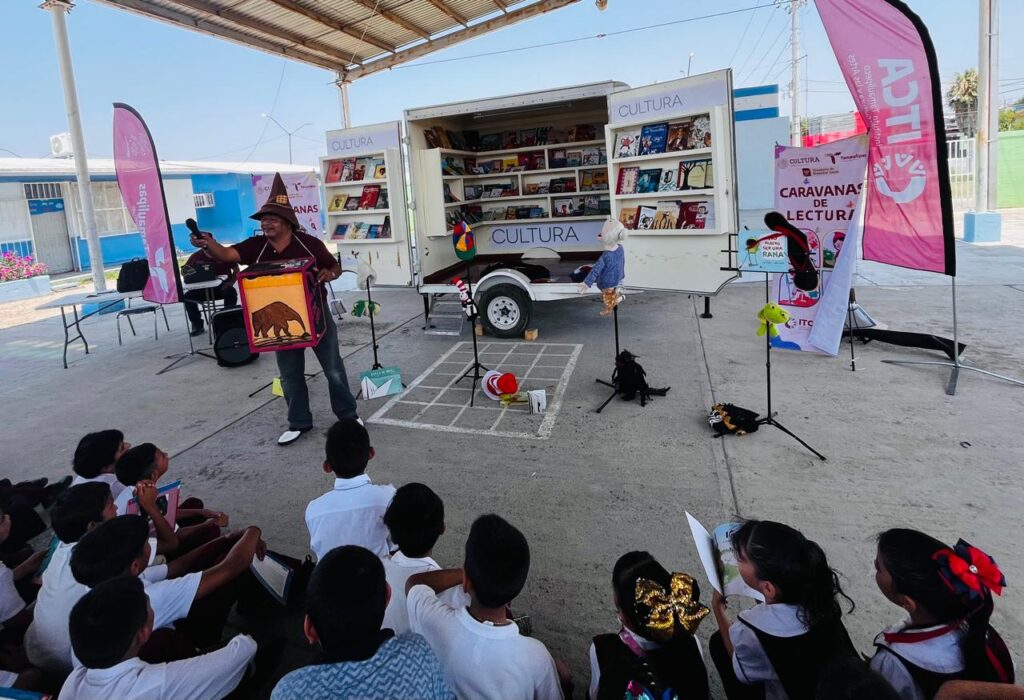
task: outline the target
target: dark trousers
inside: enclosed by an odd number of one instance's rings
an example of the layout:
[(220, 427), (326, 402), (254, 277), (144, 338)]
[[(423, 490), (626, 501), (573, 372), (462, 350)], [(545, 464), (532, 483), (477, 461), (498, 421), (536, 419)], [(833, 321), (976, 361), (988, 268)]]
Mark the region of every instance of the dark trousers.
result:
[(721, 632), (716, 631), (709, 640), (709, 651), (715, 667), (720, 677), (726, 696), (730, 700), (763, 700), (764, 696), (763, 684), (743, 684), (737, 677), (733, 667), (731, 655), (726, 652), (721, 636)]
[[(191, 290), (183, 294), (185, 312), (192, 326), (196, 328), (203, 326), (203, 317), (199, 306), (206, 300), (207, 290)], [(238, 295), (233, 285), (223, 285), (213, 290), (213, 299), (224, 299), (224, 308), (230, 308), (237, 305)]]
[[(339, 351), (337, 327), (333, 318), (327, 314), (325, 334), (313, 350), (324, 372), (328, 385), (332, 411), (338, 419), (354, 418), (357, 414), (357, 404), (349, 388), (345, 367)], [(289, 429), (296, 430), (310, 428), (312, 424), (312, 416), (309, 405), (309, 398), (305, 375), (305, 349), (279, 351), (275, 353), (288, 410)]]

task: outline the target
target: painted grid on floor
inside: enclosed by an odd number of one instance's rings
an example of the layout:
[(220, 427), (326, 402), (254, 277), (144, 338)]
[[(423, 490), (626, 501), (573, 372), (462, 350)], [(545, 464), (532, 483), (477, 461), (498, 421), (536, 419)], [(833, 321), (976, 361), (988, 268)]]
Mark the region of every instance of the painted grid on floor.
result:
[(559, 344), (532, 342), (479, 342), (478, 349), (481, 364), (490, 369), (513, 373), (518, 378), (520, 391), (546, 389), (547, 407), (545, 414), (530, 414), (528, 405), (503, 406), (483, 394), (478, 382), (471, 407), (471, 377), (458, 380), (473, 364), (472, 341), (462, 341), (455, 344), (432, 365), (368, 419), (370, 423), (454, 433), (463, 433), (543, 440), (549, 438), (562, 405), (565, 391), (583, 346), (579, 344)]

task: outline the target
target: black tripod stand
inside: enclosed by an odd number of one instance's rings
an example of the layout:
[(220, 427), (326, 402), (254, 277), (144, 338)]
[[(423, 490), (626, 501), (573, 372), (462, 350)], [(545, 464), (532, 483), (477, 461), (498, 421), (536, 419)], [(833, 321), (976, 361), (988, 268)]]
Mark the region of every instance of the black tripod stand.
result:
[(482, 372), (485, 373), (489, 370), (479, 362), (478, 347), (476, 329), (476, 321), (478, 317), (478, 312), (473, 301), (473, 292), (471, 276), (471, 267), (467, 260), (465, 267), (467, 290), (471, 312), (469, 319), (471, 323), (471, 331), (474, 360), (472, 364), (453, 384), (457, 384), (472, 374), (472, 381), (470, 407), (474, 405), (477, 384), (482, 380), (483, 376)]
[[(614, 380), (610, 382), (602, 379), (595, 379), (597, 383), (610, 387), (613, 390), (610, 396), (596, 409), (596, 413), (601, 413), (604, 408), (614, 399), (618, 392), (618, 387)], [(616, 305), (613, 310), (615, 345), (615, 358), (617, 359), (620, 353), (619, 331), (618, 318), (618, 305)]]
[[(373, 352), (373, 364), (370, 371), (383, 369), (383, 365), (379, 361), (378, 351), (379, 347), (377, 341), (375, 329), (375, 315), (371, 292), (371, 282), (367, 278), (366, 285), (367, 311), (370, 321), (372, 350)], [(356, 396), (357, 399), (361, 397), (363, 392), (361, 387), (359, 392)], [(402, 388), (405, 388), (403, 383)]]
[[(774, 426), (794, 439), (824, 462), (827, 458), (809, 445), (798, 436), (775, 420), (772, 405), (771, 362), (771, 335), (770, 326), (765, 328), (766, 356), (766, 379), (767, 409), (766, 416), (757, 420), (758, 425)], [(770, 303), (770, 273), (765, 273), (765, 304)]]

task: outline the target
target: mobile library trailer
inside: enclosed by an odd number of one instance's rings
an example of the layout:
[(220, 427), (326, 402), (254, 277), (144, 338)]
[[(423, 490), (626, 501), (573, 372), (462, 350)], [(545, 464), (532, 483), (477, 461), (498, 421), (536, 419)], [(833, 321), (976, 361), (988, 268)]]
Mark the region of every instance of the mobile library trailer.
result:
[[(428, 329), (446, 317), (461, 317), (461, 312), (441, 309), (457, 292), (454, 281), (465, 276), (465, 264), (456, 257), (451, 236), (454, 225), (465, 220), (475, 231), (478, 254), (470, 264), (475, 297), (485, 331), (499, 337), (519, 337), (530, 322), (532, 303), (577, 297), (581, 268), (596, 261), (603, 249), (597, 233), (610, 215), (632, 230), (626, 241), (626, 289), (676, 291), (715, 295), (735, 275), (720, 269), (729, 233), (738, 230), (731, 71), (725, 70), (635, 89), (613, 81), (407, 110), (405, 124), (414, 237), (404, 221), (404, 187), (398, 178), (403, 164), (397, 152), (380, 154), (383, 141), (366, 130), (386, 128), (391, 139), (397, 124), (329, 132), (328, 143), (335, 142), (323, 164), (329, 227), (343, 254), (365, 253), (378, 272), (378, 283), (415, 285), (423, 296)], [(359, 167), (359, 158), (347, 163), (344, 150), (356, 149), (362, 158), (384, 158), (388, 197), (385, 208), (391, 238), (344, 226), (352, 215), (331, 212), (331, 195), (366, 183), (344, 178)], [(365, 190), (360, 190), (360, 203), (350, 211), (364, 212)]]

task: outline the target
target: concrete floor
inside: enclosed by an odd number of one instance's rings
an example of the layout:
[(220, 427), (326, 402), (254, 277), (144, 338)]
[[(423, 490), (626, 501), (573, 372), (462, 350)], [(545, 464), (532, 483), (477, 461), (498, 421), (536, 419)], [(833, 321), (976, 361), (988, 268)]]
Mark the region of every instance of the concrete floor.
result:
[[(498, 512), (524, 531), (532, 546), (531, 576), (515, 607), (532, 615), (535, 635), (573, 667), (579, 689), (588, 684), (587, 649), (591, 635), (616, 628), (609, 583), (614, 559), (630, 549), (648, 549), (670, 569), (687, 571), (704, 581), (683, 515), (685, 509), (710, 526), (737, 515), (786, 521), (821, 543), (858, 607), (846, 620), (856, 645), (869, 652), (874, 633), (900, 616), (876, 589), (873, 578), (874, 534), (890, 526), (915, 526), (951, 543), (961, 536), (996, 557), (1011, 585), (997, 604), (995, 623), (1016, 652), (1024, 648), (1024, 561), (1015, 548), (1021, 526), (1024, 388), (965, 372), (956, 397), (945, 396), (946, 369), (882, 364), (884, 358), (942, 359), (934, 354), (875, 343), (856, 346), (858, 372), (849, 371), (848, 345), (839, 358), (773, 352), (773, 407), (782, 423), (829, 457), (822, 463), (781, 431), (768, 428), (746, 437), (713, 439), (704, 417), (714, 400), (765, 410), (764, 347), (754, 333), (763, 287), (736, 283), (712, 301), (713, 320), (699, 319), (699, 299), (667, 294), (629, 295), (620, 313), (622, 346), (638, 354), (653, 386), (672, 385), (671, 393), (643, 408), (616, 400), (599, 416), (592, 411), (607, 395), (594, 380), (611, 374), (614, 345), (610, 321), (598, 316), (599, 304), (581, 299), (538, 305), (534, 318), (543, 342), (583, 344), (552, 434), (547, 440), (436, 433), (387, 425), (368, 425), (378, 453), (369, 470), (375, 482), (426, 482), (445, 500), (448, 528), (434, 554), (441, 564), (459, 564), (465, 535), (477, 514)], [(173, 455), (170, 476), (183, 479), (187, 491), (232, 514), (232, 525), (259, 524), (272, 548), (297, 556), (307, 552), (304, 505), (331, 485), (321, 470), (323, 434), (331, 421), (323, 378), (309, 380), (317, 430), (286, 450), (274, 443), (284, 424), (284, 403), (267, 392), (246, 396), (277, 374), (272, 356), (232, 371), (200, 357), (158, 377), (164, 356), (187, 347), (181, 311), (171, 312), (172, 331), (155, 343), (146, 328), (119, 349), (112, 316), (90, 319), (85, 330), (96, 347), (88, 357), (75, 350), (70, 370), (61, 369), (59, 317), (0, 330), (0, 381), (4, 387), (2, 475), (16, 478), (67, 474), (74, 445), (85, 431), (121, 427), (131, 442), (153, 441)], [(1024, 374), (1024, 234), (999, 246), (959, 245), (960, 339), (969, 345), (965, 360), (1006, 375)], [(858, 280), (858, 299), (876, 320), (893, 329), (951, 334), (948, 280), (864, 263)], [(422, 335), (419, 297), (410, 290), (382, 290), (380, 353), (385, 364), (399, 364), (407, 381), (419, 375), (451, 347), (455, 339)], [(372, 364), (367, 320), (348, 317), (339, 330), (351, 380)], [(286, 664), (300, 663), (297, 622), (292, 645)], [(360, 413), (370, 417), (387, 399), (364, 403)], [(709, 618), (700, 629), (704, 638), (715, 629)]]

